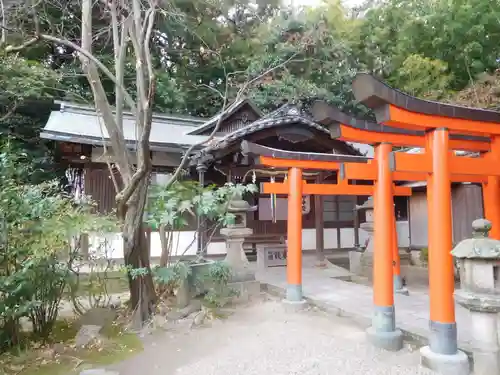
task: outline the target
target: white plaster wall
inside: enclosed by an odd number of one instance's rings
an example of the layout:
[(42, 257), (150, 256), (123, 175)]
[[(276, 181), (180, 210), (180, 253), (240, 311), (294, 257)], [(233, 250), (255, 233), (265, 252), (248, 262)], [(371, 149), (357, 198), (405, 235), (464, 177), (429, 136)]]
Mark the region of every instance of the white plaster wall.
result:
[[(122, 237), (120, 233), (97, 237), (93, 235), (90, 240), (90, 251), (101, 257), (111, 259), (123, 259), (123, 244)], [(172, 252), (173, 256), (188, 255), (196, 255), (197, 236), (195, 231), (183, 231), (174, 233)], [(151, 257), (160, 257), (161, 253), (161, 246), (159, 232), (151, 232)], [(215, 242), (209, 244), (207, 250), (209, 255), (222, 254), (226, 254), (224, 242)]]
[[(111, 233), (105, 236), (92, 236), (90, 239), (90, 251), (97, 254), (101, 257), (111, 259), (123, 259), (123, 242), (120, 233), (113, 234)], [(173, 256), (190, 255), (196, 255), (196, 232), (192, 231), (184, 231), (174, 233)], [(315, 229), (303, 229), (302, 234), (302, 244), (303, 250), (314, 250), (316, 247), (316, 236)], [(409, 247), (409, 240), (408, 221), (397, 222), (398, 242), (400, 247)], [(324, 245), (326, 249), (337, 249), (337, 228), (326, 228), (324, 231)], [(354, 228), (341, 228), (341, 248), (352, 248), (354, 245)], [(151, 257), (160, 257), (161, 253), (161, 246), (158, 231), (151, 233)], [(225, 242), (213, 242), (208, 245), (208, 255), (226, 254)], [(368, 236), (367, 232), (360, 229), (359, 234), (360, 245), (364, 244)]]

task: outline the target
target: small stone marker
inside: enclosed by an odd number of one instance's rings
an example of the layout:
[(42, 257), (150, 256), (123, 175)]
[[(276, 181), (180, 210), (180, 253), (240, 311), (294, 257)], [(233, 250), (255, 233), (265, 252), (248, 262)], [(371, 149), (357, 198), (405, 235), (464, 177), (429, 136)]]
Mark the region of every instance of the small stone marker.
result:
[(280, 267), (286, 265), (286, 245), (262, 245), (257, 247), (257, 267), (260, 271), (270, 267)]
[(86, 346), (87, 345), (93, 340), (97, 338), (102, 327), (103, 326), (95, 325), (83, 325), (79, 330), (76, 336), (75, 341), (75, 345), (78, 347)]

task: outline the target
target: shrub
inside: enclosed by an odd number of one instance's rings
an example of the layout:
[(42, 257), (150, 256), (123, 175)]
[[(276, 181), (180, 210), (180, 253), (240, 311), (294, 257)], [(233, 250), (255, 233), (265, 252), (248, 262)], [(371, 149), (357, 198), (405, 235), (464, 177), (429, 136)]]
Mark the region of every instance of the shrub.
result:
[(19, 344), (19, 320), (25, 316), (32, 322), (34, 334), (44, 339), (49, 336), (58, 314), (58, 308), (71, 274), (72, 264), (80, 256), (72, 244), (73, 237), (99, 223), (95, 216), (91, 214), (91, 206), (82, 204), (77, 204), (68, 196), (61, 192), (58, 181), (35, 185), (25, 184), (22, 174), (26, 172), (25, 167), (17, 157), (7, 152), (0, 152), (0, 240), (0, 349)]

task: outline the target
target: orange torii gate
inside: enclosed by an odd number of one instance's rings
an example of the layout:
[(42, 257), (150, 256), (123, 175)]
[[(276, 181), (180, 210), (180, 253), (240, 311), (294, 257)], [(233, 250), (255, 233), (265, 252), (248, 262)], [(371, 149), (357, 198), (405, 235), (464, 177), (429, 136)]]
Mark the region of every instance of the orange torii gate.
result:
[[(458, 349), (454, 297), (453, 261), (450, 252), (452, 248), (451, 185), (453, 179), (476, 179), (485, 186), (486, 214), (498, 229), (499, 224), (500, 132), (500, 112), (469, 108), (418, 99), (393, 89), (367, 74), (358, 74), (353, 83), (353, 91), (357, 100), (372, 109), (379, 124), (377, 129), (354, 124), (353, 128), (360, 128), (370, 134), (371, 142), (375, 144), (375, 207), (374, 311), (373, 325), (367, 331), (370, 341), (381, 347), (394, 350), (401, 348), (401, 335), (395, 324), (393, 293), (387, 293), (389, 287), (391, 254), (387, 248), (389, 232), (388, 225), (390, 219), (387, 215), (392, 183), (391, 165), (394, 173), (420, 174), (427, 182), (429, 250), (430, 333), (429, 346), (421, 348), (422, 364), (442, 373), (468, 373), (469, 369), (467, 356)], [(420, 154), (391, 153), (392, 145), (403, 145), (409, 140), (425, 150)], [(476, 158), (455, 156), (452, 150), (465, 150), (479, 152), (480, 156)], [(319, 121), (320, 114), (318, 110), (314, 117)], [(364, 142), (355, 136), (351, 141)], [(343, 125), (353, 125), (346, 122), (336, 121)], [(343, 129), (350, 133), (353, 129)], [(414, 136), (409, 139), (402, 136)]]
[[(347, 180), (355, 178), (344, 178), (342, 175), (344, 163), (320, 161), (316, 160), (298, 160), (282, 159), (262, 155), (271, 153), (271, 149), (276, 156), (276, 150), (264, 147), (254, 144), (244, 143), (243, 147), (247, 153), (260, 154), (256, 163), (269, 167), (290, 169), (292, 165), (304, 169), (314, 169), (333, 170), (340, 171), (337, 184), (308, 184), (303, 180), (302, 195), (341, 195), (364, 196), (373, 196), (374, 185), (350, 185)], [(396, 221), (394, 216), (391, 225), (393, 232), (391, 236), (392, 240), (391, 245), (393, 253), (393, 277), (394, 291), (402, 293), (408, 293), (403, 287), (400, 268), (399, 250), (397, 240)], [(288, 195), (290, 191), (290, 185), (287, 182), (283, 183), (264, 183), (262, 192), (268, 194), (279, 194)], [(407, 187), (393, 186), (393, 196), (411, 196), (411, 189)], [(349, 163), (345, 165), (364, 167), (371, 167), (367, 164), (361, 163)], [(299, 158), (301, 153), (294, 153), (288, 152), (286, 157)]]
[[(339, 170), (345, 162), (360, 165), (369, 162), (368, 158), (356, 156), (328, 154), (318, 154), (282, 151), (244, 141), (241, 146), (243, 154), (254, 157), (254, 164), (263, 166), (288, 170), (288, 180), (282, 183), (263, 183), (263, 193), (288, 195), (288, 216), (287, 289), (287, 295), (286, 299), (290, 302), (300, 303), (303, 301), (302, 288), (302, 195), (343, 195), (366, 196), (373, 195), (375, 186), (371, 185), (350, 185), (346, 179), (339, 179), (338, 184), (310, 184), (302, 179), (302, 169), (315, 170)], [(411, 188), (392, 185), (391, 200), (393, 195), (398, 196), (411, 196)], [(390, 240), (393, 248), (397, 248), (397, 244), (394, 215), (390, 214), (392, 218)], [(394, 272), (399, 276), (399, 261)]]

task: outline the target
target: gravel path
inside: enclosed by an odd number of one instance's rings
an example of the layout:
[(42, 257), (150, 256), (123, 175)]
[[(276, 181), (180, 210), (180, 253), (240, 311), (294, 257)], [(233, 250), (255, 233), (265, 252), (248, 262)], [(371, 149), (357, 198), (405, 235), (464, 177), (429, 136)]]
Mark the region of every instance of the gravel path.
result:
[(115, 367), (121, 375), (278, 375), (335, 375), (410, 374), (433, 375), (431, 371), (420, 368), (418, 351), (412, 352), (406, 349), (396, 353), (385, 352), (374, 348), (365, 341), (364, 331), (345, 318), (331, 317), (315, 309), (296, 313), (285, 312), (280, 302), (274, 301), (259, 302), (239, 309), (227, 319), (213, 322), (210, 327), (197, 329), (183, 333), (161, 333), (150, 337), (143, 353)]

